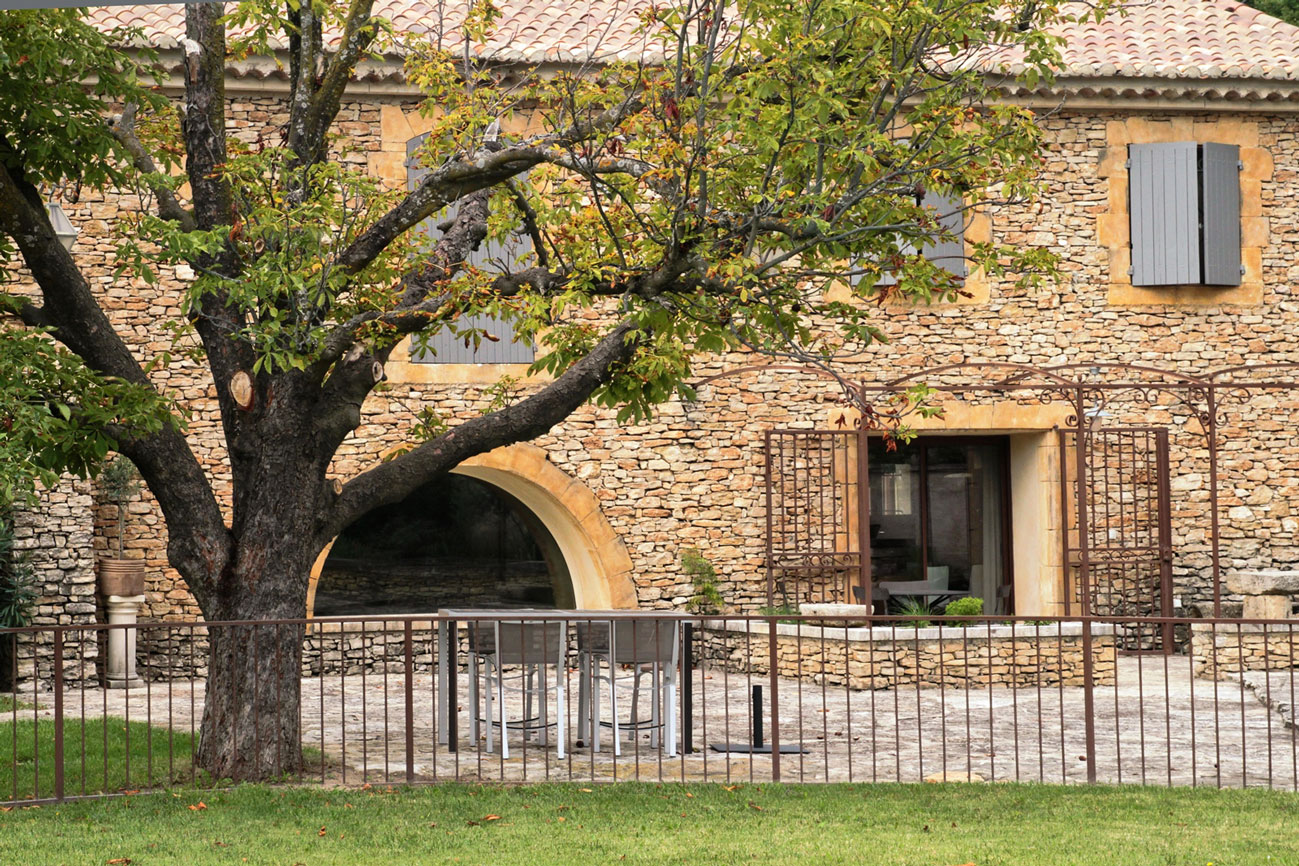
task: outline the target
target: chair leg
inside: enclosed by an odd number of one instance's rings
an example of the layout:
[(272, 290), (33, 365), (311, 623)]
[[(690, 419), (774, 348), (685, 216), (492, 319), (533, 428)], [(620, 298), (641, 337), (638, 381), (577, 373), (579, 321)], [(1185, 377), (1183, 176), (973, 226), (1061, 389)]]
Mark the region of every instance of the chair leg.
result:
[(669, 667), (666, 678), (667, 704), (666, 730), (668, 757), (675, 757), (677, 753), (677, 675), (675, 669)]
[(578, 747), (586, 745), (589, 732), (589, 714), (591, 705), (590, 698), (590, 675), (589, 654), (581, 654), (578, 661), (579, 681), (577, 743)]
[(496, 683), (499, 708), (499, 714), (501, 749), (502, 758), (507, 761), (509, 757), (508, 735), (506, 716), (507, 712), (504, 693), (503, 668), (498, 664), (496, 668)]
[[(558, 670), (555, 681), (556, 715), (556, 732), (557, 754), (558, 758), (563, 759), (565, 755), (566, 714), (565, 709), (564, 677), (558, 675)], [(548, 732), (548, 728), (544, 729)]]
[(525, 664), (521, 666), (521, 683), (523, 690), (523, 721), (521, 725), (522, 739), (526, 742), (529, 736), (530, 721), (533, 716), (533, 705), (536, 668), (532, 665)]
[(621, 753), (621, 743), (616, 683), (616, 670), (614, 662), (614, 657), (611, 652), (608, 658), (610, 674), (608, 679), (611, 713), (613, 744), (615, 757), (619, 757)]
[[(469, 664), (469, 702), (471, 706), (470, 729), (471, 737), (475, 750), (477, 750), (479, 741), (479, 685), (478, 678), (480, 674), (479, 667), (479, 660), (477, 654), (471, 654)], [(448, 698), (448, 712), (455, 712), (455, 704), (458, 699), (458, 695), (450, 694)]]
[(539, 665), (539, 688), (538, 695), (540, 702), (540, 741), (543, 746), (549, 746), (550, 742), (549, 733), (549, 714), (547, 665)]
[(659, 748), (662, 741), (660, 734), (661, 712), (662, 697), (660, 667), (658, 663), (653, 663), (651, 670), (651, 748)]
[(494, 731), (495, 719), (493, 704), (496, 691), (494, 682), (493, 673), (495, 667), (493, 658), (487, 658), (482, 661), (485, 674), (485, 704), (486, 750), (489, 754), (494, 751)]

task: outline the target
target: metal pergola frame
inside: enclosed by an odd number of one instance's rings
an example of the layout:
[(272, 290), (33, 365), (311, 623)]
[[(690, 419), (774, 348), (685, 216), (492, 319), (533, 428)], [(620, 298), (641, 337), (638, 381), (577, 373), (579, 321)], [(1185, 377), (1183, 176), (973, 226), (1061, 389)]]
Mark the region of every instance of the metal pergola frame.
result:
[[(833, 380), (843, 388), (848, 399), (863, 409), (863, 419), (890, 417), (889, 412), (880, 412), (877, 404), (884, 395), (903, 395), (916, 386), (951, 395), (1021, 395), (1035, 393), (1072, 407), (1063, 429), (1081, 437), (1095, 428), (1106, 407), (1123, 394), (1142, 396), (1148, 402), (1158, 394), (1168, 395), (1187, 409), (1199, 421), (1208, 457), (1209, 531), (1214, 618), (1222, 615), (1219, 450), (1224, 407), (1232, 401), (1246, 401), (1257, 393), (1273, 391), (1299, 391), (1299, 363), (1270, 363), (1227, 366), (1196, 375), (1150, 365), (1095, 361), (1043, 366), (993, 361), (969, 361), (923, 368), (883, 382), (854, 381), (826, 367), (779, 363), (746, 365), (708, 376), (695, 383), (696, 388), (730, 377), (759, 372), (785, 372), (809, 374)], [(1090, 565), (1085, 484), (1079, 483), (1077, 497), (1079, 572), (1083, 615), (1091, 614), (1088, 588)], [(868, 532), (860, 556), (861, 584), (868, 600), (872, 597)], [(1086, 452), (1082, 447), (1074, 447), (1076, 478), (1086, 477)], [(933, 379), (963, 377), (964, 384), (934, 384)]]

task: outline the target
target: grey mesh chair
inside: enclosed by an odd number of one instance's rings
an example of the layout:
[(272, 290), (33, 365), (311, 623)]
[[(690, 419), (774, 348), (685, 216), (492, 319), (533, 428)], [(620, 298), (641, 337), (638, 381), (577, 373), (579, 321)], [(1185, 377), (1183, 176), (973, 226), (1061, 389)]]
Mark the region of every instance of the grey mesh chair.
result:
[[(614, 754), (621, 755), (621, 733), (636, 734), (648, 728), (652, 748), (659, 748), (661, 733), (669, 756), (677, 755), (676, 720), (681, 621), (673, 619), (646, 619), (577, 622), (576, 626), (580, 673), (578, 720), (578, 740), (586, 744), (589, 736), (593, 751), (599, 752), (601, 727), (612, 727)], [(619, 669), (624, 666), (631, 668), (631, 700), (628, 722), (621, 720), (618, 695)], [(642, 677), (647, 674), (651, 676), (651, 705), (649, 720), (639, 717), (638, 702)], [(602, 684), (608, 687), (610, 721), (601, 719), (600, 694)]]
[[(486, 750), (494, 752), (494, 732), (499, 728), (502, 758), (509, 759), (508, 730), (521, 730), (525, 738), (532, 734), (539, 734), (543, 743), (549, 746), (549, 730), (551, 726), (547, 696), (548, 684), (548, 667), (555, 666), (554, 693), (556, 708), (556, 741), (559, 758), (565, 756), (564, 662), (567, 649), (567, 622), (540, 619), (469, 622), (471, 737), (478, 743), (480, 722), (486, 723)], [(523, 705), (523, 717), (513, 720), (507, 719), (505, 695), (507, 691), (521, 693)], [(481, 666), (485, 671), (485, 713), (480, 717), (478, 687)], [(507, 687), (508, 668), (516, 668), (517, 685)], [(539, 706), (533, 711), (534, 698)]]

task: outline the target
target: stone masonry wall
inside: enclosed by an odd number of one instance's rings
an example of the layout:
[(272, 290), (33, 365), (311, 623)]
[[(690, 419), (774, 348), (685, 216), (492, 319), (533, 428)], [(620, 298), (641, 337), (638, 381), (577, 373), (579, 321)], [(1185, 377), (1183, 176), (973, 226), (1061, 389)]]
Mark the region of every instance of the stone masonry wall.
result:
[[(41, 491), (37, 506), (16, 513), (14, 521), (15, 548), (26, 555), (41, 584), (40, 594), (32, 619), (32, 626), (62, 626), (94, 623), (97, 619), (96, 578), (92, 546), (93, 522), (91, 489), (88, 483), (65, 477), (55, 488)], [(50, 633), (37, 633), (34, 639), (24, 634), (17, 642), (19, 681), (37, 678), (47, 681), (52, 677), (54, 654), (53, 642)], [(69, 683), (94, 676), (101, 652), (97, 634), (70, 632), (64, 647), (64, 674)]]
[[(776, 643), (777, 673), (783, 677), (858, 689), (894, 689), (918, 684), (962, 688), (984, 688), (992, 686), (1081, 686), (1085, 682), (1082, 637), (1076, 626), (1060, 635), (1056, 627), (995, 627), (990, 637), (983, 628), (898, 628), (850, 629), (778, 623)], [(704, 629), (701, 654), (706, 661), (738, 673), (767, 674), (771, 671), (768, 625), (757, 621), (746, 628), (742, 621), (719, 627)], [(1096, 685), (1113, 685), (1117, 668), (1114, 633), (1098, 626), (1093, 636), (1093, 680)]]
[(1266, 625), (1252, 624), (1220, 624), (1196, 623), (1191, 626), (1190, 652), (1195, 676), (1210, 679), (1221, 679), (1247, 671), (1299, 669), (1299, 620)]
[[(1082, 113), (1066, 110), (1040, 118), (1047, 139), (1045, 200), (989, 212), (990, 235), (999, 243), (1045, 245), (1060, 255), (1061, 283), (1032, 293), (991, 277), (975, 302), (883, 307), (876, 322), (889, 339), (843, 370), (848, 377), (879, 381), (935, 365), (976, 359), (1037, 365), (1123, 363), (1173, 367), (1192, 372), (1235, 364), (1299, 361), (1292, 335), (1299, 326), (1299, 302), (1293, 291), (1299, 264), (1299, 116), (1279, 115)], [(697, 403), (666, 403), (652, 423), (619, 425), (612, 412), (586, 407), (535, 441), (557, 467), (590, 489), (632, 557), (641, 606), (680, 608), (693, 592), (679, 561), (685, 548), (700, 547), (714, 564), (729, 608), (750, 611), (765, 603), (762, 434), (772, 427), (823, 427), (839, 402), (827, 380), (767, 371), (718, 381), (700, 390)], [(1267, 218), (1249, 227), (1257, 252), (1258, 291), (1134, 296), (1114, 289), (1111, 243), (1100, 217), (1113, 213), (1114, 155), (1137, 130), (1148, 138), (1241, 141), (1250, 149), (1255, 173), (1245, 190), (1248, 207)], [(1299, 393), (1269, 392), (1244, 401), (1235, 396), (1221, 410), (1223, 451), (1220, 458), (1223, 570), (1299, 565), (1299, 427), (1293, 424)], [(1207, 454), (1195, 412), (1164, 391), (1128, 394), (1106, 408), (1110, 422), (1172, 426), (1174, 594), (1188, 606), (1209, 597)], [(86, 196), (66, 208), (82, 231), (75, 252), (109, 314), (144, 362), (172, 344), (164, 324), (180, 319), (178, 282), (190, 276), (183, 267), (165, 274), (162, 290), (113, 279), (111, 227), (123, 209), (137, 206), (131, 196)], [(347, 480), (406, 439), (406, 421), (429, 406), (452, 426), (474, 416), (491, 400), (486, 384), (405, 376), (394, 361), (386, 384), (364, 405), (362, 425), (341, 449), (330, 475)], [(191, 409), (189, 439), (223, 501), (229, 501), (229, 479), (212, 384), (205, 370), (179, 355), (150, 374)], [(166, 530), (148, 493), (131, 508), (127, 546), (150, 564), (144, 619), (193, 619), (199, 612), (179, 576), (165, 564)], [(342, 158), (380, 173), (398, 171), (393, 136), (406, 134), (383, 118), (415, 112), (416, 99), (377, 98), (343, 105), (339, 125), (354, 152)], [(995, 423), (1000, 406), (1038, 418), (1041, 399), (974, 396), (965, 401), (989, 413), (948, 413), (968, 421), (927, 421), (928, 427), (959, 432), (1046, 432), (1048, 422)], [(283, 103), (273, 96), (233, 95), (231, 134), (247, 142), (275, 134), (286, 118)], [(694, 371), (700, 376), (754, 362), (752, 356), (702, 359)], [(111, 515), (99, 509), (94, 547), (105, 548), (113, 531)]]

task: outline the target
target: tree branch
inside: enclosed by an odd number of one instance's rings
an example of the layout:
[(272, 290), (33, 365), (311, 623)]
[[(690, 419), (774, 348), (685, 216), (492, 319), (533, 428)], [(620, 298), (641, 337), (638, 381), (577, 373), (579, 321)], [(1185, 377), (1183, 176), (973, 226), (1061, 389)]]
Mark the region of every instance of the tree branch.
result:
[[(100, 374), (151, 388), (146, 375), (105, 315), (71, 255), (58, 241), (35, 188), (0, 166), (0, 231), (14, 239), (46, 302), (39, 313), (59, 340)], [(223, 567), (231, 547), (218, 503), (198, 462), (181, 433), (170, 424), (155, 433), (137, 436), (127, 428), (116, 428), (108, 433), (118, 441), (120, 451), (128, 455), (139, 467), (167, 517), (170, 559), (200, 599), (211, 588), (204, 583), (212, 565)]]
[(109, 125), (112, 133), (130, 155), (135, 169), (146, 177), (146, 183), (157, 200), (159, 214), (162, 218), (175, 222), (186, 232), (196, 229), (196, 222), (193, 214), (182, 206), (169, 186), (157, 180), (148, 180), (146, 176), (159, 174), (156, 163), (135, 134), (134, 123), (138, 106), (134, 103), (127, 105), (120, 117)]
[(325, 157), (328, 131), (340, 108), (342, 96), (361, 56), (374, 40), (377, 30), (371, 16), (374, 0), (353, 0), (347, 15), (339, 49), (332, 57), (319, 83), (311, 94), (304, 115), (291, 125), (289, 144), (301, 165), (322, 161)]
[(633, 326), (625, 321), (608, 334), (593, 350), (539, 392), (508, 407), (470, 420), (392, 460), (374, 467), (346, 484), (330, 509), (321, 516), (316, 529), (317, 543), (327, 543), (359, 516), (380, 505), (397, 502), (429, 480), (452, 469), (468, 457), (514, 442), (526, 441), (544, 433), (579, 407), (602, 385), (608, 382), (618, 367), (630, 360), (643, 338), (633, 338)]

